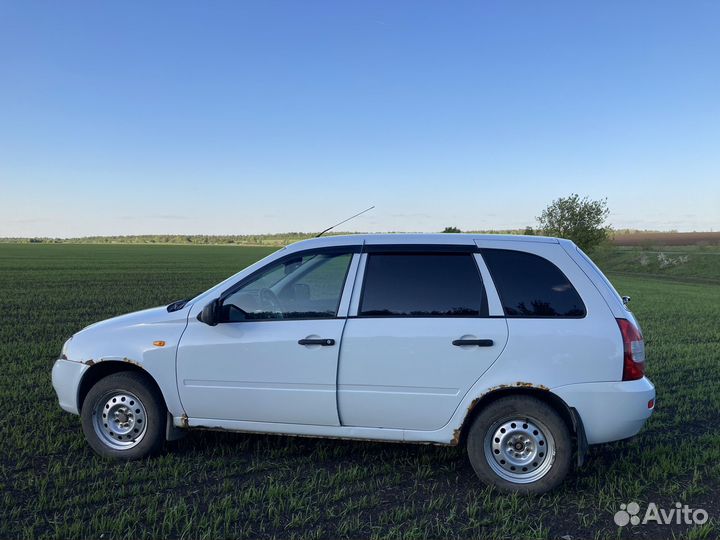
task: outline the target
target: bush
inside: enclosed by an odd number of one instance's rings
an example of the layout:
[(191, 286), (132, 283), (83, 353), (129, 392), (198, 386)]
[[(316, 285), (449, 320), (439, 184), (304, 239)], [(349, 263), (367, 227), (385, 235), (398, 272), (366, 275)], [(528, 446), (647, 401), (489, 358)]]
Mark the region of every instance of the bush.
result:
[(587, 197), (581, 198), (576, 194), (572, 194), (568, 197), (556, 199), (547, 207), (537, 219), (540, 227), (546, 235), (570, 239), (582, 249), (588, 252), (608, 239), (612, 227), (604, 225), (609, 213), (606, 199), (592, 200)]

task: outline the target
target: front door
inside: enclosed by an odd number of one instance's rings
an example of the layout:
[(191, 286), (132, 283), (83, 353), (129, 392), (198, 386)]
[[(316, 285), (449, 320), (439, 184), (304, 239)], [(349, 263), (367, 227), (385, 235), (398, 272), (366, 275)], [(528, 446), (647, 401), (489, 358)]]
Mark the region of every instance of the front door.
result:
[(190, 418), (328, 425), (337, 425), (336, 382), (338, 355), (345, 318), (337, 316), (346, 277), (352, 257), (351, 253), (317, 251), (284, 257), (253, 274), (223, 295), (220, 324), (212, 327), (191, 317), (178, 349), (177, 364), (178, 386), (183, 407)]
[(428, 431), (440, 429), (449, 421), (465, 394), (499, 356), (507, 341), (508, 332), (505, 318), (489, 318), (487, 300), (477, 262), (469, 247), (467, 252), (373, 253), (369, 245), (360, 300), (345, 329), (339, 367), (338, 396), (340, 418), (343, 425)]

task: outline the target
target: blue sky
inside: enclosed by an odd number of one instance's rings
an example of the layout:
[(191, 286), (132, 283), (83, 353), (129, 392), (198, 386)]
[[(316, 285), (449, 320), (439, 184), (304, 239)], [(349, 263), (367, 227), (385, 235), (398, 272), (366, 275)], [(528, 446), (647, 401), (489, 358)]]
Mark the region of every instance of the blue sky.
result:
[(594, 198), (607, 197), (614, 227), (701, 230), (720, 229), (720, 6), (715, 2), (323, 2), (15, 2), (0, 2), (0, 236), (65, 236), (172, 233), (223, 234), (319, 230), (374, 203), (378, 208), (343, 228), (370, 231), (435, 231), (452, 224), (463, 229), (510, 228), (534, 225), (534, 219), (552, 199), (574, 192)]

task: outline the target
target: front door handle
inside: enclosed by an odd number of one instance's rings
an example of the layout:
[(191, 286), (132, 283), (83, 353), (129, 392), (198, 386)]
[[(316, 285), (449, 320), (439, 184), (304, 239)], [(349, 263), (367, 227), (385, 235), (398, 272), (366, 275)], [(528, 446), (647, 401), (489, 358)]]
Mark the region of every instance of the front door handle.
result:
[(494, 343), (492, 339), (457, 339), (451, 343), (455, 346), (470, 346), (489, 347), (493, 346)]
[(335, 340), (326, 338), (307, 338), (298, 340), (298, 344), (303, 345), (312, 345), (331, 346), (335, 345)]

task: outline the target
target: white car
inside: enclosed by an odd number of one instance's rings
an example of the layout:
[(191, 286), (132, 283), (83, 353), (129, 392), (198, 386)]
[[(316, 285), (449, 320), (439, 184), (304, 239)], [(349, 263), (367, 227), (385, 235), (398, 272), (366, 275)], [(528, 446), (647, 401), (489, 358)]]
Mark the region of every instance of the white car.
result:
[(575, 458), (581, 464), (589, 445), (629, 438), (638, 432), (654, 410), (655, 388), (645, 375), (644, 342), (638, 323), (607, 279), (583, 252), (570, 241), (546, 237), (445, 234), (437, 235), (359, 235), (318, 238), (286, 246), (193, 299), (106, 320), (83, 329), (66, 342), (52, 370), (53, 384), (63, 410), (80, 415), (88, 443), (102, 456), (131, 460), (147, 456), (191, 428), (467, 446), (469, 459), (480, 480), (506, 490), (539, 494), (560, 484)]

